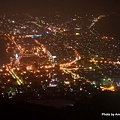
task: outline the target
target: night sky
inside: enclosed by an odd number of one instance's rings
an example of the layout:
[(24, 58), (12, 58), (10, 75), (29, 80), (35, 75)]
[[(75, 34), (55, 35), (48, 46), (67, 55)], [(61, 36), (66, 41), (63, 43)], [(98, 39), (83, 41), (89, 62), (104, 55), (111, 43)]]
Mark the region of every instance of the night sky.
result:
[(95, 13), (99, 12), (100, 13), (115, 12), (119, 12), (120, 10), (120, 0), (1, 0), (0, 5), (0, 11), (3, 12), (27, 12), (36, 11), (42, 12), (55, 11), (66, 12), (70, 12), (87, 13)]

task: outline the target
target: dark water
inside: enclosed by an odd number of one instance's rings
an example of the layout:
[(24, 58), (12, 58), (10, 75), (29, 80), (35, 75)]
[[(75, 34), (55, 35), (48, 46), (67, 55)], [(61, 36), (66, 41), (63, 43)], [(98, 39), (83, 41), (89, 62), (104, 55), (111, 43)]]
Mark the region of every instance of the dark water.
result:
[(0, 37), (0, 67), (3, 63), (4, 64), (8, 62), (8, 56), (6, 52), (6, 45), (7, 41), (3, 39), (5, 38), (4, 37)]
[(99, 19), (99, 22), (96, 23), (95, 29), (101, 34), (106, 36), (113, 37), (117, 39), (120, 39), (120, 16), (109, 16), (104, 18), (103, 17), (100, 21)]

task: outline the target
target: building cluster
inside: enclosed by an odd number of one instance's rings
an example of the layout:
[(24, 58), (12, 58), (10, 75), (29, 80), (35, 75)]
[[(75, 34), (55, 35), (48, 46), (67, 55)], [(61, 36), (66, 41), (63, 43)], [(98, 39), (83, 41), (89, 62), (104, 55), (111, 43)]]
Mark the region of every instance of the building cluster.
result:
[(90, 97), (97, 92), (100, 92), (106, 90), (115, 91), (119, 90), (120, 84), (120, 45), (120, 41), (114, 38), (114, 37), (102, 35), (96, 31), (96, 23), (103, 17), (109, 17), (104, 15), (100, 15), (99, 17), (91, 15), (80, 16), (78, 15), (67, 15), (52, 14), (36, 16), (32, 16), (28, 14), (15, 14), (11, 15), (0, 15), (0, 32), (1, 40), (5, 41), (5, 52), (4, 56), (8, 59), (0, 66), (0, 83), (1, 97), (28, 99), (61, 98), (72, 98), (70, 99), (80, 98), (81, 96), (85, 96)]

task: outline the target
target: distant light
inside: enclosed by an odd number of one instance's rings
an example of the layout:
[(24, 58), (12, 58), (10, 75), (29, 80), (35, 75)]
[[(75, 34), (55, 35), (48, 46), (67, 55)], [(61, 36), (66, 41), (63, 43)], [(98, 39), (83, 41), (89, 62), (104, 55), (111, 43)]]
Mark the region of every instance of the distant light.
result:
[(5, 68), (5, 65), (1, 66), (4, 68)]
[(70, 92), (73, 92), (73, 88), (70, 88)]
[(34, 38), (34, 36), (31, 36), (31, 38)]
[(97, 88), (96, 84), (94, 87)]
[(96, 83), (96, 81), (94, 81), (91, 83), (95, 85)]
[(111, 91), (115, 91), (115, 90), (114, 86), (108, 87), (100, 86), (100, 87), (102, 90), (103, 91), (107, 90)]
[(12, 21), (12, 23), (15, 23), (15, 21)]
[(84, 90), (82, 89), (84, 88), (80, 88), (80, 91)]
[(54, 80), (56, 79), (52, 79), (52, 82), (56, 81)]
[(56, 56), (52, 56), (53, 59), (57, 57)]
[(93, 67), (89, 67), (90, 71), (92, 68)]
[(70, 84), (70, 82), (68, 81), (64, 81), (65, 84)]
[(15, 58), (18, 59), (18, 54), (17, 55), (16, 53)]
[(75, 33), (75, 35), (80, 35), (80, 33)]
[(102, 79), (105, 81), (107, 79)]
[(50, 87), (56, 87), (57, 85), (58, 84), (54, 84), (50, 83), (49, 86)]
[(75, 28), (75, 30), (80, 30), (80, 28)]
[(118, 62), (117, 60), (117, 64), (120, 64), (119, 60)]
[(98, 55), (95, 56), (98, 57)]
[(78, 19), (73, 19), (73, 21), (76, 21)]

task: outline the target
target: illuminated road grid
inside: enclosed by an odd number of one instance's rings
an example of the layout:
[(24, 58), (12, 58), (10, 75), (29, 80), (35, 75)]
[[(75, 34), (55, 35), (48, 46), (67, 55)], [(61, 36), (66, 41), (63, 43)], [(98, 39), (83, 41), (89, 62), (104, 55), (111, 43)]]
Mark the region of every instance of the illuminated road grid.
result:
[[(4, 40), (7, 41), (6, 46), (6, 52), (9, 56), (9, 63), (4, 63), (0, 70), (0, 74), (5, 76), (7, 82), (8, 79), (8, 83), (19, 85), (27, 85), (32, 86), (36, 80), (45, 90), (49, 87), (58, 87), (60, 83), (74, 91), (75, 88), (70, 87), (73, 85), (79, 86), (79, 90), (82, 91), (83, 89), (82, 85), (77, 85), (79, 81), (83, 83), (80, 84), (89, 84), (98, 90), (107, 90), (116, 91), (120, 85), (118, 80), (120, 77), (120, 52), (119, 54), (120, 48), (120, 41), (112, 36), (106, 36), (101, 34), (96, 30), (96, 26), (101, 19), (107, 19), (112, 15), (98, 15), (100, 16), (88, 15), (83, 16), (77, 15), (68, 15), (52, 14), (44, 16), (36, 16), (27, 14), (21, 15), (15, 14), (10, 16), (6, 15), (0, 16), (0, 33), (1, 37), (4, 37)], [(1, 88), (6, 88), (3, 84)], [(119, 17), (119, 15), (116, 16)], [(3, 70), (6, 69), (6, 71)], [(87, 88), (84, 89), (87, 90)]]

